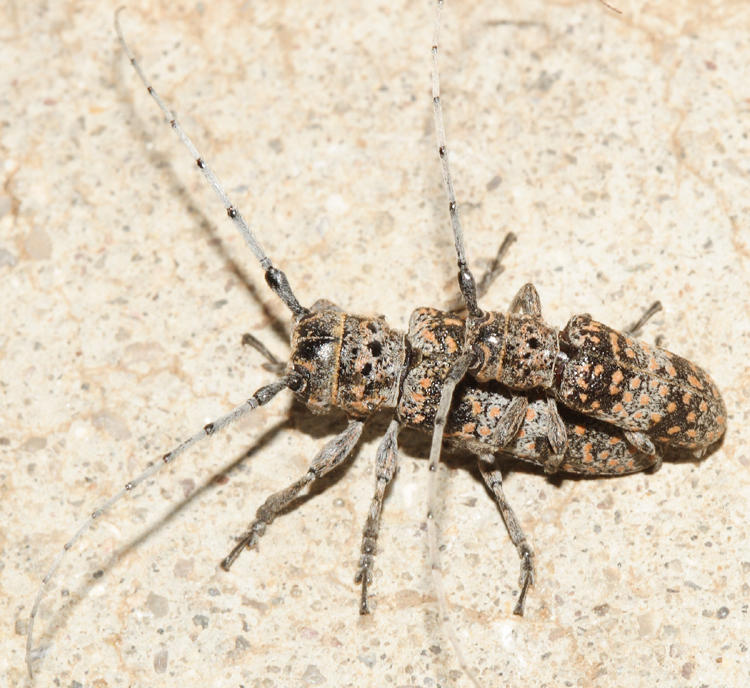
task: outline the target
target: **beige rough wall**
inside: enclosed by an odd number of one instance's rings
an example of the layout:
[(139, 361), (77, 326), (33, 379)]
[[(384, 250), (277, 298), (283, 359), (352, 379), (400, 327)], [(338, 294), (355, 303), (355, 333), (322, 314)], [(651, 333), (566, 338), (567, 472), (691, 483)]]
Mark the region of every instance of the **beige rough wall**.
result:
[[(710, 369), (726, 398), (730, 425), (723, 447), (701, 463), (667, 463), (658, 474), (553, 483), (530, 469), (510, 464), (505, 486), (536, 551), (537, 576), (523, 620), (513, 616), (518, 564), (497, 510), (470, 463), (450, 457), (440, 471), (442, 557), (453, 622), (468, 662), (484, 686), (745, 686), (748, 676), (748, 458), (750, 183), (750, 5), (745, 1), (616, 1), (620, 16), (594, 0), (446, 3), (442, 73), (449, 143), (470, 258), (477, 264), (494, 253), (506, 230), (520, 235), (485, 303), (502, 309), (526, 280), (537, 284), (548, 321), (561, 327), (572, 313), (585, 312), (622, 327), (656, 297), (666, 306), (643, 334)], [(10, 1), (0, 6), (0, 614), (0, 686), (24, 686), (24, 632), (38, 581), (81, 518), (151, 460), (271, 379), (257, 354), (240, 346), (242, 332), (252, 331), (285, 357), (287, 313), (267, 289), (252, 257), (127, 65), (111, 28), (115, 3)], [(35, 647), (44, 647), (35, 686), (468, 686), (452, 648), (437, 628), (424, 531), (427, 441), (404, 432), (400, 472), (386, 501), (374, 585), (376, 613), (360, 619), (354, 582), (361, 531), (374, 484), (373, 456), (387, 419), (374, 421), (352, 464), (270, 528), (258, 551), (244, 554), (229, 574), (216, 566), (267, 494), (299, 476), (320, 446), (343, 422), (310, 416), (286, 396), (191, 453), (120, 505), (72, 551), (40, 609)], [(431, 2), (220, 2), (131, 2), (122, 18), (129, 38), (154, 84), (176, 111), (306, 305), (323, 296), (356, 313), (381, 313), (402, 329), (416, 305), (444, 305), (456, 293), (451, 239), (433, 136), (430, 90)]]

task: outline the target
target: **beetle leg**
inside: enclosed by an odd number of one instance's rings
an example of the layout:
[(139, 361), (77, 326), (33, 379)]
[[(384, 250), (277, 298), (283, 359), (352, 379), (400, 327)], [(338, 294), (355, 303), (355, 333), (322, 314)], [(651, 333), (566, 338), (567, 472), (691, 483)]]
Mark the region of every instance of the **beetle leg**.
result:
[(624, 435), (628, 442), (641, 452), (650, 455), (656, 455), (657, 451), (653, 442), (646, 433), (634, 431), (624, 431)]
[(493, 468), (494, 455), (489, 454), (479, 456), (478, 466), (484, 480), (494, 497), (512, 542), (516, 548), (520, 559), (520, 574), (519, 578), (520, 592), (513, 614), (523, 616), (525, 598), (529, 587), (533, 585), (534, 579), (533, 553), (519, 522), (502, 489), (502, 475), (499, 469)]
[(515, 314), (520, 313), (534, 316), (541, 317), (541, 304), (539, 295), (534, 285), (530, 283), (526, 283), (519, 290), (512, 301), (509, 310), (511, 314)]
[(376, 458), (376, 483), (375, 490), (368, 513), (362, 536), (361, 555), (359, 568), (355, 578), (355, 582), (361, 582), (360, 614), (364, 615), (370, 612), (367, 595), (368, 591), (368, 586), (372, 581), (372, 569), (380, 525), (380, 520), (386, 488), (394, 476), (397, 468), (398, 453), (397, 438), (400, 426), (397, 420), (393, 420), (390, 425), (378, 448)]
[(513, 232), (508, 232), (504, 238), (500, 246), (496, 255), (485, 272), (480, 278), (477, 284), (477, 298), (484, 296), (492, 284), (504, 270), (504, 266), (502, 265), (502, 261), (510, 246), (517, 238)]
[(564, 424), (557, 407), (556, 401), (552, 398), (547, 398), (548, 417), (547, 422), (547, 436), (552, 452), (545, 460), (544, 469), (546, 474), (553, 474), (557, 471), (564, 458), (567, 448), (567, 435)]
[(253, 548), (259, 539), (265, 532), (267, 527), (294, 499), (304, 487), (332, 470), (346, 460), (354, 448), (362, 432), (364, 421), (350, 420), (346, 429), (326, 444), (313, 460), (305, 474), (291, 485), (269, 496), (256, 512), (256, 518), (250, 525), (237, 544), (221, 563), (223, 569), (228, 570), (244, 548)]
[(499, 448), (505, 447), (515, 436), (524, 421), (528, 406), (528, 399), (524, 396), (520, 395), (514, 397), (501, 417), (493, 433), (493, 438)]
[(625, 329), (625, 332), (634, 337), (639, 337), (643, 326), (657, 313), (662, 310), (662, 306), (661, 302), (657, 300), (644, 312), (638, 320)]

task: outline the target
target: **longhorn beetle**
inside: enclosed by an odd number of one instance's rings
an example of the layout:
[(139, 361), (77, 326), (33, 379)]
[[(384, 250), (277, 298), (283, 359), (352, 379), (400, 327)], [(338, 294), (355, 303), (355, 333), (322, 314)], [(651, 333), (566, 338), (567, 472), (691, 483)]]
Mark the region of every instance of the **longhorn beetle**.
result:
[[(511, 399), (500, 413), (499, 424), (505, 428), (509, 437), (523, 436), (529, 412), (537, 418), (541, 413), (542, 436), (546, 437), (544, 467), (546, 473), (572, 470), (567, 459), (572, 437), (555, 402), (586, 416), (586, 433), (592, 432), (591, 419), (602, 421), (620, 429), (640, 458), (650, 457), (636, 468), (628, 458), (621, 472), (660, 467), (664, 448), (689, 449), (699, 458), (724, 435), (726, 427), (726, 410), (722, 397), (710, 376), (695, 364), (661, 348), (649, 346), (592, 319), (588, 314), (573, 316), (561, 333), (543, 322), (539, 296), (533, 284), (525, 284), (514, 297), (508, 314), (482, 311), (477, 304), (480, 293), (468, 263), (450, 167), (441, 100), (438, 61), (440, 19), (444, 0), (436, 0), (432, 53), (432, 101), (438, 153), (448, 205), (458, 268), (457, 281), (467, 312), (461, 342), (453, 359), (445, 364), (443, 379), (450, 380), (469, 375), (477, 383), (499, 382)], [(444, 606), (440, 572), (438, 540), (432, 510), (437, 501), (436, 473), (445, 426), (450, 427), (449, 408), (457, 409), (451, 384), (441, 385), (430, 454), (429, 541), (436, 588)], [(514, 537), (509, 517), (503, 516), (521, 558), (521, 593), (514, 612), (522, 615), (524, 595), (534, 576), (530, 549), (524, 552)], [(646, 318), (661, 306), (657, 301), (628, 333), (634, 335)], [(534, 391), (543, 393), (543, 399), (533, 406), (527, 393)], [(606, 475), (604, 470), (590, 463), (592, 474)], [(621, 456), (607, 456), (608, 465), (616, 465)], [(460, 661), (464, 664), (456, 639), (451, 636)], [(493, 458), (480, 455), (480, 470), (486, 475), (482, 459)]]
[[(476, 284), (468, 263), (450, 169), (440, 94), (438, 63), (438, 41), (440, 17), (443, 0), (437, 0), (433, 47), (433, 106), (438, 149), (448, 203), (458, 266), (458, 284), (468, 311), (463, 355), (469, 362), (455, 362), (456, 367), (466, 365), (468, 374), (480, 383), (495, 380), (514, 392), (543, 391), (547, 397), (547, 435), (552, 450), (545, 464), (545, 471), (552, 474), (561, 467), (568, 439), (568, 434), (557, 407), (557, 401), (577, 412), (617, 426), (623, 430), (628, 441), (642, 453), (655, 457), (654, 469), (660, 466), (663, 451), (666, 447), (691, 450), (698, 459), (723, 436), (726, 428), (726, 408), (716, 385), (706, 372), (693, 363), (664, 349), (638, 341), (595, 320), (587, 314), (573, 316), (561, 332), (542, 320), (539, 295), (532, 284), (525, 284), (514, 297), (508, 314), (479, 309)], [(512, 429), (520, 426), (527, 406), (527, 398), (519, 393), (509, 406), (504, 422)]]
[[(476, 359), (470, 345), (472, 315), (476, 316), (476, 291), (468, 319), (433, 309), (419, 309), (412, 315), (408, 334), (390, 328), (383, 319), (349, 315), (324, 300), (307, 309), (299, 303), (285, 274), (273, 265), (256, 237), (182, 127), (151, 85), (124, 39), (117, 10), (115, 21), (118, 38), (135, 71), (219, 198), (264, 271), (266, 282), (292, 313), (291, 354), (281, 378), (260, 388), (247, 401), (203, 428), (160, 458), (92, 512), (59, 552), (44, 578), (31, 609), (27, 639), (27, 667), (32, 673), (34, 621), (43, 596), (63, 557), (93, 524), (118, 501), (198, 441), (213, 434), (272, 399), (283, 389), (289, 389), (314, 413), (337, 408), (349, 415), (348, 427), (320, 450), (303, 476), (284, 489), (271, 495), (256, 512), (256, 518), (221, 564), (227, 570), (244, 548), (254, 546), (272, 521), (304, 488), (345, 461), (360, 437), (365, 420), (381, 409), (392, 409), (395, 415), (377, 450), (375, 491), (363, 531), (361, 559), (355, 579), (361, 584), (360, 613), (369, 613), (368, 594), (385, 490), (396, 470), (398, 432), (403, 425), (434, 433), (430, 454), (431, 469), (438, 463), (443, 434), (479, 455), (481, 474), (495, 498), (521, 561), (520, 592), (515, 612), (521, 614), (526, 593), (533, 580), (532, 552), (502, 491), (501, 474), (490, 466), (496, 452), (503, 452), (541, 466), (548, 466), (552, 448), (557, 468), (575, 473), (605, 475), (638, 471), (653, 465), (656, 457), (627, 442), (625, 430), (563, 409), (554, 418), (568, 439), (561, 451), (549, 439), (551, 407), (541, 395), (520, 396), (505, 389), (497, 380), (478, 381), (465, 375)], [(453, 194), (445, 153), (445, 138), (441, 120), (438, 133), (447, 188)], [(461, 289), (466, 299), (466, 280), (474, 281), (464, 261)], [(454, 198), (451, 202), (454, 231), (458, 221)], [(436, 118), (440, 115), (439, 98), (436, 102)], [(432, 88), (438, 83), (435, 70)], [(518, 408), (525, 410), (518, 420)]]

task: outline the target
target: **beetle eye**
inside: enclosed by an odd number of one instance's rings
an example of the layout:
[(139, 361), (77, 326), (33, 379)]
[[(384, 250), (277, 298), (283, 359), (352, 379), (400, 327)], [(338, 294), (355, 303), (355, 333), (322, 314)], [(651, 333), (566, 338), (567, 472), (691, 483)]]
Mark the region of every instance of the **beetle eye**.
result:
[(306, 389), (308, 382), (308, 371), (297, 365), (295, 367), (295, 372), (289, 375), (287, 385), (289, 389), (296, 393), (301, 393)]

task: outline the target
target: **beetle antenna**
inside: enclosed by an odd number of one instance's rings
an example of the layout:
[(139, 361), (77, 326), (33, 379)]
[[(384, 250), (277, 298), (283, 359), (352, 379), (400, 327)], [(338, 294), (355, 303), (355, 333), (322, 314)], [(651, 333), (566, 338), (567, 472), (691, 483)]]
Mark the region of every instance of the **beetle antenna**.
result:
[(455, 194), (449, 165), (447, 144), (441, 103), (439, 71), (438, 66), (438, 49), (441, 13), (443, 5), (443, 0), (437, 0), (432, 47), (432, 95), (435, 126), (439, 157), (441, 163), (443, 180), (447, 197), (457, 258), (459, 287), (470, 315), (476, 317), (482, 315), (477, 303), (477, 289), (474, 277), (469, 267), (465, 252), (463, 237), (463, 232), (459, 218), (458, 205)]
[(190, 153), (197, 166), (223, 204), (227, 214), (264, 270), (267, 284), (297, 318), (309, 311), (299, 303), (293, 292), (284, 272), (274, 266), (255, 235), (236, 206), (232, 203), (221, 182), (202, 156), (184, 130), (174, 114), (153, 88), (125, 39), (120, 22), (120, 14), (125, 8), (120, 6), (115, 13), (115, 29), (123, 50), (144, 86), (162, 112), (166, 120)]
[(34, 624), (40, 604), (49, 585), (65, 556), (73, 546), (90, 528), (100, 517), (111, 509), (113, 505), (129, 494), (140, 484), (161, 470), (164, 466), (172, 463), (180, 454), (200, 441), (226, 427), (260, 406), (266, 404), (285, 388), (297, 390), (303, 382), (299, 374), (293, 373), (257, 390), (251, 397), (228, 413), (215, 420), (165, 454), (158, 460), (150, 463), (148, 467), (136, 477), (128, 482), (117, 492), (92, 512), (58, 553), (49, 569), (43, 578), (30, 612), (26, 643), (26, 663), (29, 675), (33, 678), (33, 661), (36, 657), (33, 648), (33, 634)]

